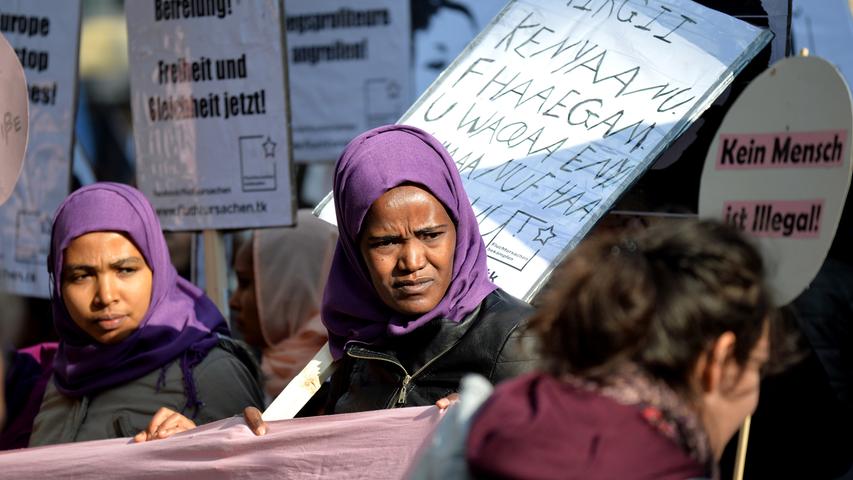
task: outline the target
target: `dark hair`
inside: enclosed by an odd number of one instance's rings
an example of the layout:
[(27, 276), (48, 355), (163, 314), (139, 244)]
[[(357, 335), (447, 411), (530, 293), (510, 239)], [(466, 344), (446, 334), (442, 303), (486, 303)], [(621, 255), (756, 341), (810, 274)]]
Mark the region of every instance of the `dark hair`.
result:
[(582, 242), (558, 268), (540, 307), (530, 321), (530, 327), (539, 334), (546, 369), (555, 376), (570, 374), (593, 380), (603, 380), (622, 365), (631, 362), (678, 390), (686, 388), (691, 369), (716, 338), (728, 330), (736, 334), (734, 360), (742, 366), (760, 338), (772, 308), (763, 278), (764, 270), (760, 255), (740, 233), (716, 221), (684, 221), (658, 225), (630, 234), (601, 236)]

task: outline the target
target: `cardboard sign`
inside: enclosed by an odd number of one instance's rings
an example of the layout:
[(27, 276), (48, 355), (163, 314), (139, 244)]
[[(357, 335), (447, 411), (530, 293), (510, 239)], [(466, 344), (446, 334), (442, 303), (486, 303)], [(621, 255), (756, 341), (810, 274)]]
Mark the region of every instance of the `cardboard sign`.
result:
[(851, 130), (853, 126), (850, 93), (838, 71), (824, 60), (811, 57), (794, 57), (779, 62), (755, 79), (740, 96), (727, 114), (708, 153), (703, 172), (699, 203), (699, 216), (719, 218), (738, 227), (758, 242), (766, 261), (777, 305), (785, 305), (795, 298), (812, 280), (822, 264), (834, 237), (849, 188), (851, 173)]
[(648, 166), (718, 95), (752, 56), (769, 41), (770, 33), (689, 1), (627, 1), (620, 3), (587, 0), (556, 3), (542, 0), (511, 1), (400, 120), (433, 133), (446, 146), (456, 162), (477, 217), (489, 257), (490, 276), (503, 290), (528, 301), (542, 286), (551, 271)]
[(363, 131), (381, 125), (395, 122), (412, 100), (410, 72), (411, 43), (409, 2), (396, 0), (361, 0), (355, 3), (349, 0), (298, 0), (287, 2), (286, 23), (293, 123), (293, 149), (295, 159), (300, 162), (335, 161), (349, 140)]
[(28, 147), (23, 169), (11, 196), (0, 208), (0, 288), (21, 295), (44, 297), (49, 296), (49, 284), (46, 265), (53, 213), (68, 193), (75, 114), (78, 52), (81, 8), (81, 0), (56, 1), (52, 0), (7, 0), (0, 7), (0, 31), (12, 46), (26, 74), (29, 105)]
[(16, 53), (2, 35), (0, 35), (0, 206), (4, 203), (12, 193), (22, 168), (26, 149), (28, 130), (28, 92), (23, 70), (20, 62)]
[(193, 2), (140, 0), (126, 3), (128, 26), (133, 117), (138, 186), (153, 204), (165, 230), (187, 230), (260, 227), (293, 224), (295, 215), (293, 194), (281, 2), (260, 0)]

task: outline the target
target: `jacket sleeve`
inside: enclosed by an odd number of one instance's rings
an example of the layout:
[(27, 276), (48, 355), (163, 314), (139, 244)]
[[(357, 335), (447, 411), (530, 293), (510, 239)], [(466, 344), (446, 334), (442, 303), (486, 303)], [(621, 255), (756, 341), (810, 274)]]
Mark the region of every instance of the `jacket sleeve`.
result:
[(195, 370), (194, 375), (199, 398), (203, 403), (195, 420), (198, 425), (229, 417), (242, 413), (245, 407), (253, 406), (263, 410), (264, 406), (263, 394), (254, 375), (246, 365), (234, 355), (216, 347), (208, 356)]
[(533, 333), (526, 328), (526, 322), (522, 321), (515, 325), (509, 332), (501, 348), (498, 353), (489, 379), (495, 384), (507, 379), (535, 370), (539, 364), (537, 340)]

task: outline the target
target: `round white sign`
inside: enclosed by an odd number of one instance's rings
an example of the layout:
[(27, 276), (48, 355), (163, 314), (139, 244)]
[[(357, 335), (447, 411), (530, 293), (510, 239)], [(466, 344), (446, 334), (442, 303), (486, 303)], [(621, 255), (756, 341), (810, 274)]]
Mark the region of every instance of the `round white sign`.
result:
[(812, 57), (791, 57), (777, 63), (757, 77), (743, 92), (728, 112), (712, 143), (705, 162), (700, 190), (699, 213), (701, 217), (719, 218), (737, 227), (755, 239), (764, 256), (776, 305), (785, 305), (798, 296), (814, 277), (822, 264), (834, 237), (841, 215), (851, 178), (851, 131), (853, 127), (850, 92), (838, 71), (825, 60)]
[(28, 91), (23, 70), (16, 53), (6, 40), (0, 34), (0, 206), (4, 203), (13, 192), (22, 168), (25, 155), (28, 136)]

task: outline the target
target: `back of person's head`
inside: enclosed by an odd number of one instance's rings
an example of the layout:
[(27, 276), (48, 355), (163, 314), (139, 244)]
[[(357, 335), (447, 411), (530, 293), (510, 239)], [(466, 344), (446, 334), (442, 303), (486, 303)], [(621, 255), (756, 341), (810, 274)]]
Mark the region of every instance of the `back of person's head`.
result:
[(592, 238), (581, 243), (559, 267), (537, 313), (531, 320), (531, 327), (541, 336), (544, 361), (549, 372), (558, 377), (566, 374), (593, 380), (603, 380), (627, 363), (633, 363), (678, 391), (688, 390), (691, 370), (700, 358), (724, 332), (732, 332), (736, 337), (732, 357), (738, 365), (744, 365), (763, 332), (772, 307), (763, 278), (764, 272), (761, 256), (741, 234), (729, 227), (714, 221), (687, 221), (676, 224), (663, 224), (636, 232)]

